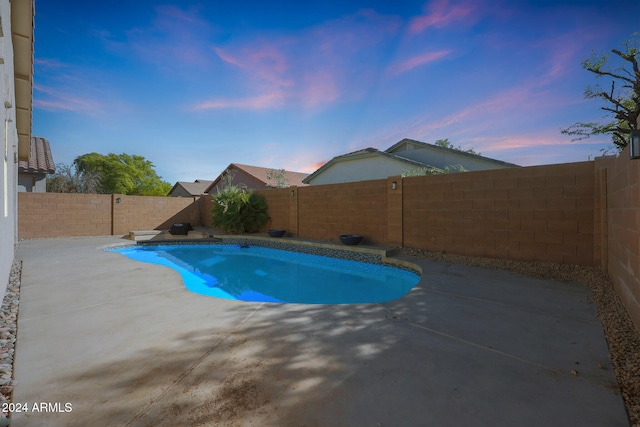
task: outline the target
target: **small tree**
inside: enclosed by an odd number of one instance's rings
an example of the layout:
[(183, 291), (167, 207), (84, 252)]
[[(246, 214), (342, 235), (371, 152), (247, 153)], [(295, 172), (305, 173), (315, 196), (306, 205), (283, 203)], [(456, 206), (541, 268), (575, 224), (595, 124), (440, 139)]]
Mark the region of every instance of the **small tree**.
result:
[(433, 167), (427, 166), (417, 167), (406, 170), (402, 172), (401, 176), (404, 177), (420, 176), (441, 174), (445, 173), (444, 170)]
[(600, 85), (590, 86), (585, 89), (584, 95), (586, 99), (600, 99), (606, 103), (600, 108), (607, 112), (607, 116), (613, 116), (613, 120), (605, 123), (591, 122), (578, 122), (561, 131), (564, 134), (576, 137), (572, 141), (582, 140), (597, 135), (610, 135), (615, 148), (620, 151), (628, 145), (630, 131), (638, 128), (638, 118), (640, 114), (640, 33), (635, 33), (629, 40), (624, 43), (624, 50), (612, 49), (611, 52), (616, 56), (612, 59), (620, 64), (612, 64), (611, 58), (606, 55), (593, 55), (582, 63), (583, 68), (590, 72), (595, 74), (597, 78), (608, 77), (612, 79), (610, 89), (601, 87)]
[(280, 188), (284, 188), (289, 186), (288, 180), (286, 176), (286, 171), (283, 169), (269, 169), (266, 173), (267, 179), (270, 183), (270, 187)]
[(73, 167), (62, 163), (56, 164), (56, 173), (47, 177), (46, 186), (48, 192), (59, 193), (102, 193), (101, 179), (100, 175), (87, 171), (80, 171)]
[(473, 149), (464, 149), (460, 146), (455, 146), (446, 138), (444, 139), (440, 139), (435, 141), (435, 145), (445, 148), (451, 149), (455, 150), (472, 154), (480, 155), (481, 153), (477, 152)]
[(213, 206), (212, 213), (213, 217), (212, 226), (221, 228), (227, 232), (235, 233), (254, 232), (258, 231), (266, 225), (268, 221), (267, 206), (265, 198), (252, 192), (247, 190), (245, 186), (232, 184), (233, 176), (230, 174), (226, 176), (226, 182), (222, 189), (218, 189), (217, 193), (213, 198)]
[(429, 166), (418, 167), (411, 169), (406, 170), (401, 173), (402, 177), (433, 175), (445, 174), (452, 173), (467, 172), (467, 169), (460, 165), (448, 165), (443, 169), (441, 169)]

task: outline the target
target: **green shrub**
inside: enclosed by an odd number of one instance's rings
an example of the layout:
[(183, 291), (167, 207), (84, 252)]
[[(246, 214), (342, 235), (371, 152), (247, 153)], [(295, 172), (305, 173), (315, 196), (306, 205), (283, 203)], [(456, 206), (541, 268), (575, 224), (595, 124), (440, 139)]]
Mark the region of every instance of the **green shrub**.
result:
[(264, 197), (248, 191), (244, 188), (240, 186), (231, 184), (229, 179), (228, 185), (217, 193), (213, 198), (213, 206), (212, 213), (213, 217), (212, 226), (221, 228), (227, 232), (235, 233), (254, 232), (259, 231), (268, 223), (267, 205)]

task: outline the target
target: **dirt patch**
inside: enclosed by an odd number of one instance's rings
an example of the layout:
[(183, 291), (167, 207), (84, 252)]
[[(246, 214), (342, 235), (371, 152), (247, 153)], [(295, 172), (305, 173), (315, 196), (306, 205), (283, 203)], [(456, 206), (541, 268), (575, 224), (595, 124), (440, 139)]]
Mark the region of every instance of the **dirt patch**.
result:
[(234, 425), (248, 414), (257, 410), (270, 402), (267, 391), (262, 379), (263, 371), (261, 363), (255, 363), (227, 375), (224, 382), (211, 398), (206, 400), (201, 404), (192, 408), (187, 418), (191, 426), (218, 425)]

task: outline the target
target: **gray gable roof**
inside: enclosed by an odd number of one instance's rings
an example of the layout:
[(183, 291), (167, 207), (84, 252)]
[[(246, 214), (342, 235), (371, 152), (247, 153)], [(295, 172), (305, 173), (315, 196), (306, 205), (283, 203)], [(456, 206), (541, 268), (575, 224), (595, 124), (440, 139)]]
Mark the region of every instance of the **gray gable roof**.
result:
[(386, 150), (387, 153), (393, 153), (402, 147), (410, 144), (418, 147), (436, 151), (451, 153), (460, 156), (466, 156), (472, 158), (481, 159), (486, 162), (490, 162), (497, 165), (513, 167), (519, 167), (519, 165), (507, 162), (468, 152), (444, 147), (438, 145), (426, 143), (408, 138), (405, 138), (398, 142)]
[(416, 167), (425, 166), (423, 163), (403, 157), (387, 151), (381, 151), (371, 147), (359, 150), (342, 155), (337, 156), (331, 159), (318, 169), (304, 179), (302, 182), (308, 183), (315, 177), (323, 172), (334, 164), (342, 161), (375, 156), (385, 157), (406, 163), (410, 166)]

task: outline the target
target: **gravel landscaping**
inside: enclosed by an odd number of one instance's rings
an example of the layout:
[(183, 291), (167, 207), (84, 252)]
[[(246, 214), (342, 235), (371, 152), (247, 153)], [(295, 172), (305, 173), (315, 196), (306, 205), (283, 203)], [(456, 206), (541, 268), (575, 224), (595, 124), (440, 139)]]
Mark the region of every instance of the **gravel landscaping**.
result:
[[(18, 313), (22, 263), (21, 261), (15, 260), (12, 265), (9, 280), (0, 311), (0, 405), (4, 407), (6, 403), (11, 402), (13, 388), (16, 382), (13, 378), (13, 367), (17, 329), (17, 317)], [(0, 426), (5, 426), (9, 424), (9, 413), (2, 411), (0, 414)]]

